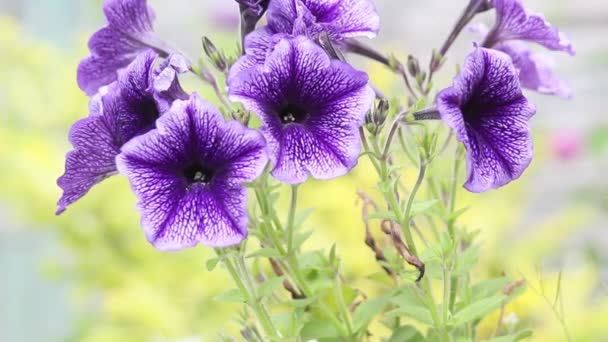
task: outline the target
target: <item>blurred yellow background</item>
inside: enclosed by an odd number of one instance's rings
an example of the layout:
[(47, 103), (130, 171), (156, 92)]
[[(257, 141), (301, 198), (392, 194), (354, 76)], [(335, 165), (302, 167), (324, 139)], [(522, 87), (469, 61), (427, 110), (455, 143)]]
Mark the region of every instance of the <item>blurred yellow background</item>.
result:
[[(203, 247), (177, 253), (160, 253), (149, 245), (140, 229), (133, 194), (124, 178), (114, 177), (101, 184), (59, 218), (53, 215), (60, 192), (54, 181), (63, 171), (64, 155), (69, 149), (67, 133), (72, 122), (87, 114), (87, 98), (76, 86), (75, 69), (80, 59), (87, 55), (86, 37), (103, 24), (99, 1), (65, 0), (0, 1), (0, 267), (0, 341), (190, 341), (217, 340), (222, 333), (238, 333), (234, 315), (239, 306), (213, 301), (214, 296), (233, 286), (223, 270), (207, 271), (205, 264), (213, 252)], [(571, 82), (576, 97), (571, 101), (531, 95), (539, 110), (533, 121), (537, 154), (532, 166), (518, 183), (479, 196), (462, 192), (458, 202), (471, 207), (460, 221), (471, 230), (480, 230), (481, 259), (474, 275), (480, 279), (505, 273), (514, 278), (526, 278), (531, 287), (506, 309), (507, 324), (519, 324), (535, 331), (534, 341), (564, 341), (563, 327), (551, 310), (560, 272), (565, 321), (575, 341), (608, 341), (608, 119), (606, 115), (608, 80), (608, 5), (603, 1), (526, 1), (528, 6), (542, 12), (569, 34), (579, 53), (573, 58), (556, 55), (559, 73)], [(371, 252), (365, 247), (360, 205), (356, 204), (356, 189), (373, 192), (376, 179), (364, 161), (349, 176), (330, 182), (311, 182), (304, 187), (301, 206), (316, 208), (306, 226), (315, 231), (308, 248), (328, 248), (336, 241), (349, 280), (358, 279), (365, 288), (365, 276), (379, 271)], [(429, 52), (449, 30), (455, 14), (467, 1), (377, 0), (383, 23), (381, 37), (372, 43), (380, 49), (404, 56), (411, 52), (426, 60)], [(236, 7), (232, 1), (179, 0), (150, 2), (157, 10), (157, 29), (166, 39), (198, 57), (200, 36), (208, 35), (230, 52), (236, 41)], [(370, 72), (373, 81), (397, 95), (400, 90), (399, 80), (380, 67), (356, 59), (356, 64)], [(464, 33), (437, 81), (447, 85), (455, 65), (469, 49), (472, 38)], [(482, 323), (480, 336), (487, 336), (496, 324), (497, 312)], [(215, 102), (212, 93), (202, 85), (191, 83), (190, 87)], [(405, 168), (405, 177), (410, 180), (417, 170)]]

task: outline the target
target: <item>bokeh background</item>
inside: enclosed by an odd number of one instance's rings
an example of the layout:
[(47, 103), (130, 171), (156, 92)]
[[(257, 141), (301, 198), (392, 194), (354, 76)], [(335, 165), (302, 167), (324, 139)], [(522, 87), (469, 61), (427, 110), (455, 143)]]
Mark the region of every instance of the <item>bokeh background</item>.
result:
[[(79, 60), (87, 55), (86, 40), (103, 22), (100, 0), (0, 0), (0, 341), (216, 341), (222, 333), (235, 333), (234, 312), (239, 306), (216, 302), (213, 297), (233, 285), (220, 268), (210, 273), (204, 265), (212, 253), (203, 247), (174, 254), (158, 253), (144, 240), (134, 208), (135, 200), (125, 180), (116, 176), (100, 185), (60, 217), (53, 215), (59, 192), (54, 180), (62, 173), (64, 153), (68, 151), (67, 133), (72, 122), (87, 114), (87, 98), (76, 86), (75, 71)], [(537, 154), (533, 164), (518, 183), (481, 195), (462, 194), (458, 202), (471, 207), (462, 220), (471, 229), (479, 229), (483, 249), (475, 276), (481, 278), (506, 272), (514, 278), (525, 278), (531, 285), (524, 295), (507, 308), (508, 324), (520, 324), (535, 330), (534, 341), (563, 341), (563, 329), (544, 297), (554, 299), (559, 273), (566, 323), (575, 341), (608, 341), (608, 71), (608, 2), (604, 0), (525, 0), (528, 7), (541, 12), (570, 36), (577, 50), (577, 57), (553, 54), (559, 74), (569, 81), (575, 93), (572, 100), (529, 94), (539, 109), (533, 121)], [(312, 182), (304, 188), (303, 206), (316, 207), (308, 226), (316, 231), (310, 248), (325, 248), (335, 241), (344, 261), (347, 278), (356, 279), (378, 271), (371, 254), (363, 244), (364, 232), (354, 190), (371, 190), (375, 181), (364, 162), (349, 176), (328, 183)], [(382, 20), (382, 33), (372, 43), (376, 48), (402, 56), (411, 53), (426, 61), (432, 48), (440, 44), (466, 0), (376, 0)], [(230, 52), (236, 43), (237, 11), (233, 0), (149, 0), (157, 13), (156, 28), (160, 35), (192, 56), (201, 55), (200, 36), (207, 35)], [(437, 82), (447, 85), (454, 72), (454, 66), (471, 48), (472, 35), (463, 32)], [(402, 89), (398, 79), (377, 65), (355, 60), (379, 85), (397, 95)], [(216, 98), (202, 85), (192, 83), (191, 87), (215, 102)], [(491, 329), (497, 318), (497, 312), (480, 329)], [(477, 21), (491, 22), (492, 15), (482, 15)], [(406, 177), (411, 177), (415, 170), (406, 170)]]

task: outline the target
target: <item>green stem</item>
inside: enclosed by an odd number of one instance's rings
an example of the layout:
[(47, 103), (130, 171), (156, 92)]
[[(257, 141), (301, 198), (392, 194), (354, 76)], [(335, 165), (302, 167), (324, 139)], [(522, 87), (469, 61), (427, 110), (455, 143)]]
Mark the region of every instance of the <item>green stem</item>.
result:
[[(297, 260), (294, 255), (290, 256), (287, 256), (286, 255), (290, 273), (292, 274), (297, 285), (304, 293), (307, 298), (313, 298), (315, 294), (309, 286), (303, 274), (302, 273)], [(347, 329), (345, 329), (342, 323), (335, 315), (326, 305), (320, 298), (316, 303), (319, 305), (319, 308), (332, 323), (334, 327), (338, 329), (342, 336), (350, 336), (350, 335)]]
[[(456, 205), (456, 195), (457, 191), (458, 175), (461, 163), (459, 149), (457, 148), (451, 177), (450, 200), (448, 206), (448, 211), (449, 215), (453, 215)], [(447, 226), (450, 237), (455, 247), (454, 252), (454, 260), (452, 264), (456, 262), (459, 254), (455, 230), (454, 226), (456, 219), (451, 217), (448, 221)], [(451, 289), (449, 305), (451, 312), (454, 309), (459, 286), (458, 277), (451, 277)]]
[(220, 256), (230, 275), (242, 294), (245, 296), (246, 301), (254, 312), (259, 321), (266, 336), (272, 340), (279, 340), (280, 335), (274, 326), (268, 313), (260, 301), (255, 288), (251, 280), (250, 274), (246, 266), (242, 257), (236, 257), (236, 266), (227, 254), (222, 250), (217, 249), (216, 252)]
[(405, 237), (408, 244), (411, 250), (414, 255), (418, 255), (414, 243), (410, 228), (411, 212), (413, 204), (415, 200), (417, 194), (420, 189), (423, 182), (426, 174), (427, 166), (426, 162), (420, 156), (419, 161), (420, 164), (418, 176), (415, 184), (411, 191), (407, 201), (405, 211), (403, 215), (402, 228)]
[(293, 255), (294, 251), (293, 240), (294, 240), (295, 230), (294, 224), (295, 216), (297, 205), (298, 189), (298, 185), (291, 185), (291, 199), (290, 204), (287, 221), (287, 235), (288, 239), (287, 248), (287, 255)]
[(450, 309), (451, 287), (451, 282), (453, 279), (450, 271), (444, 264), (443, 271), (443, 287), (444, 285), (443, 294), (443, 321), (444, 327), (447, 327), (449, 316)]
[[(289, 245), (293, 250), (293, 235), (295, 231), (294, 223), (295, 217), (297, 193), (297, 187), (292, 188), (292, 202), (290, 208), (287, 226), (288, 241), (286, 249), (277, 233), (277, 229), (281, 229), (278, 219), (275, 212), (268, 201), (267, 180), (267, 173), (255, 189), (256, 193), (256, 199), (258, 200), (262, 213), (263, 219), (268, 226), (268, 234), (273, 245), (282, 256), (281, 261), (287, 273), (307, 298), (313, 298), (315, 294), (308, 284), (299, 266), (298, 260), (293, 252), (289, 253)], [(320, 299), (317, 303), (320, 309), (344, 337), (348, 332), (344, 327), (342, 323), (330, 309)]]
[(346, 324), (346, 328), (349, 336), (353, 336), (353, 328), (349, 313), (347, 308), (342, 289), (342, 284), (339, 276), (336, 271), (334, 291), (338, 302), (338, 306), (340, 313), (342, 316), (343, 320)]

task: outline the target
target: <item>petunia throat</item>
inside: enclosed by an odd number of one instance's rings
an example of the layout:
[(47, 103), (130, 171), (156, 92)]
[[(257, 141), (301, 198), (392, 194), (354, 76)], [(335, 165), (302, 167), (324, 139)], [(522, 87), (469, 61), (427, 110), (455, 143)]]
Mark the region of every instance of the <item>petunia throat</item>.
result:
[(308, 119), (310, 115), (308, 111), (301, 106), (293, 103), (289, 103), (281, 108), (278, 113), (280, 119), (283, 124), (296, 123), (303, 123)]
[(203, 166), (200, 162), (194, 162), (183, 169), (183, 174), (189, 184), (209, 184), (214, 176), (214, 170), (208, 167)]

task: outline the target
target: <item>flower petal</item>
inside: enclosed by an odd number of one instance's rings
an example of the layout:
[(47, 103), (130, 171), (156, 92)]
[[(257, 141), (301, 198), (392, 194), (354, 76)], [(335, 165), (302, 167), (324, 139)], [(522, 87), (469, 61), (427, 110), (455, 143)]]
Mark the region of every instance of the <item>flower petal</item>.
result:
[(537, 43), (551, 50), (567, 52), (571, 55), (575, 55), (575, 51), (571, 43), (562, 32), (553, 26), (541, 15), (527, 12), (520, 0), (494, 0), (494, 5), (497, 15), (497, 23), (490, 35), (495, 43), (511, 40), (524, 40)]
[(508, 116), (492, 116), (484, 118), (476, 127), (468, 129), (469, 140), (465, 145), (467, 150), (468, 178), (464, 187), (471, 192), (481, 192), (501, 187), (520, 177), (531, 161), (533, 156), (533, 143), (528, 125), (528, 119), (535, 110), (525, 101), (520, 101), (503, 110), (519, 114)]
[(157, 41), (152, 32), (152, 25), (154, 18), (154, 14), (151, 8), (146, 4), (146, 0), (106, 0), (104, 4), (104, 13), (108, 22), (107, 26), (94, 33), (89, 41), (89, 48), (91, 52), (91, 56), (84, 59), (78, 66), (77, 78), (80, 88), (89, 95), (95, 94), (102, 86), (107, 85), (117, 79), (117, 71), (128, 66), (138, 54), (152, 46), (151, 42)]
[(556, 95), (566, 99), (571, 98), (572, 92), (566, 81), (557, 77), (554, 72), (554, 61), (547, 56), (533, 52), (523, 42), (506, 42), (495, 46), (496, 49), (505, 53), (511, 57), (514, 65), (519, 72), (519, 79), (522, 87), (544, 94), (552, 95)]
[(379, 30), (379, 18), (374, 5), (370, 0), (274, 0), (270, 2), (267, 14), (269, 25), (274, 31), (290, 34), (294, 33), (294, 29), (299, 19), (306, 27), (307, 31), (313, 38), (321, 32), (327, 32), (333, 40), (342, 40), (347, 38), (361, 36), (370, 38), (375, 37)]

